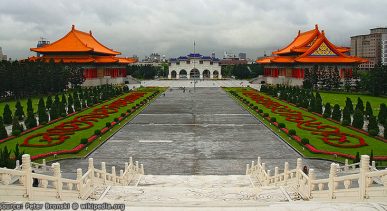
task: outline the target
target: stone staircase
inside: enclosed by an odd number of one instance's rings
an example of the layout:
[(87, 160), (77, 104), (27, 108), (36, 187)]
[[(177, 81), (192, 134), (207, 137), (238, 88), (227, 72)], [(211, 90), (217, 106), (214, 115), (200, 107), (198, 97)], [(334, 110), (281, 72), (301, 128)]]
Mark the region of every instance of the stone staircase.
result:
[(167, 175), (169, 176), (155, 175), (142, 175), (137, 186), (133, 187), (111, 186), (104, 196), (101, 197), (100, 201), (123, 201), (127, 206), (136, 207), (147, 207), (151, 206), (164, 207), (189, 207), (193, 206), (218, 207), (231, 206), (248, 207), (263, 206), (275, 202), (288, 202), (297, 199), (297, 195), (292, 192), (292, 190), (281, 187), (255, 187), (248, 176), (242, 175), (233, 175), (221, 176), (215, 175), (197, 176)]

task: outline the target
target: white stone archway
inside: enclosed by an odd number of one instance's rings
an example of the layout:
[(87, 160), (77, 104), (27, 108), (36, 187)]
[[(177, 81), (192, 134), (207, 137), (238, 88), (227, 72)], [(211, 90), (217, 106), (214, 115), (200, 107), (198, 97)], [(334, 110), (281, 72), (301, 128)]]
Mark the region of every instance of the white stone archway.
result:
[(189, 75), (188, 75), (186, 70), (184, 69), (183, 69), (179, 71), (179, 77), (177, 78), (181, 79), (185, 79), (189, 78)]

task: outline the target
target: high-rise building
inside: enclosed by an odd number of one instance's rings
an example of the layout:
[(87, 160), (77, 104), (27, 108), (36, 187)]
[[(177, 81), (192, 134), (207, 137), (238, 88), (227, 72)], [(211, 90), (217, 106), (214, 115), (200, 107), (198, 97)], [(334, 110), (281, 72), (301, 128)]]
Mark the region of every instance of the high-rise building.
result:
[(239, 59), (244, 60), (246, 60), (246, 53), (239, 53)]
[(383, 65), (387, 65), (387, 34), (383, 34), (382, 37), (382, 42), (381, 40), (382, 45), (381, 58), (382, 56), (381, 60), (382, 58), (382, 63)]
[(374, 28), (370, 30), (370, 34), (353, 36), (351, 38), (351, 55), (361, 57), (366, 59), (370, 62), (364, 63), (358, 66), (363, 69), (374, 68), (375, 64), (381, 63), (386, 56), (386, 52), (382, 50), (384, 45), (387, 41), (387, 28)]
[(7, 55), (3, 54), (2, 49), (2, 47), (0, 47), (0, 61), (3, 60), (7, 60)]

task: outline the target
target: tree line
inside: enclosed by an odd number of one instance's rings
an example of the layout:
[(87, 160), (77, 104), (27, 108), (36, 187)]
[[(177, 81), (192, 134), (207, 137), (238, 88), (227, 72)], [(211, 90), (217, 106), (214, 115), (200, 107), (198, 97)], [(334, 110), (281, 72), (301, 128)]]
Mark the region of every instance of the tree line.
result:
[(82, 69), (78, 66), (70, 64), (55, 63), (51, 61), (47, 63), (41, 62), (17, 61), (0, 61), (0, 100), (24, 98), (31, 96), (62, 92), (63, 90), (68, 88), (69, 82), (74, 87), (81, 85), (84, 80)]
[(363, 129), (365, 122), (363, 121), (368, 120), (367, 130), (370, 135), (375, 136), (379, 134), (380, 130), (378, 124), (384, 125), (384, 137), (387, 138), (387, 107), (385, 103), (381, 103), (379, 113), (377, 116), (373, 114), (371, 103), (367, 101), (365, 107), (363, 100), (359, 97), (358, 97), (356, 106), (354, 107), (351, 99), (347, 97), (346, 100), (344, 109), (341, 110), (340, 106), (336, 103), (333, 107), (328, 101), (324, 106), (321, 96), (318, 91), (314, 94), (312, 90), (298, 87), (279, 85), (275, 86), (263, 85), (262, 86), (260, 91), (291, 103), (299, 107), (308, 109), (308, 111), (320, 114), (325, 118), (331, 118), (339, 122), (345, 126), (351, 125), (352, 126), (359, 129)]
[(225, 78), (233, 76), (237, 79), (249, 79), (254, 78), (259, 76), (257, 75), (262, 75), (263, 73), (263, 66), (259, 64), (238, 64), (236, 65), (227, 65), (221, 66), (221, 69), (222, 77), (226, 77)]

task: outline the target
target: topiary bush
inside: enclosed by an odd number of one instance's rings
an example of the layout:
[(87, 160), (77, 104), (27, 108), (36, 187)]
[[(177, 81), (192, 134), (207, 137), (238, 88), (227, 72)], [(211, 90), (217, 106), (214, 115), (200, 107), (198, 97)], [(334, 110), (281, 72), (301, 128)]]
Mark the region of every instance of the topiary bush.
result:
[(369, 135), (373, 136), (377, 136), (378, 135), (378, 131), (374, 130), (376, 129), (372, 129), (370, 130), (369, 131)]
[(80, 144), (82, 144), (87, 145), (88, 143), (88, 139), (86, 138), (82, 138), (80, 142)]
[(125, 117), (127, 115), (125, 113), (121, 113), (121, 117)]
[(19, 136), (20, 135), (22, 131), (20, 130), (13, 130), (12, 133), (13, 136)]
[(294, 129), (290, 129), (292, 130), (289, 130), (288, 134), (291, 136), (296, 135), (296, 130)]
[(111, 127), (111, 123), (109, 122), (108, 122), (104, 125), (107, 127)]
[(285, 128), (286, 127), (285, 123), (279, 123), (278, 126), (280, 128)]
[(118, 118), (114, 118), (114, 121), (117, 122), (120, 120)]
[(304, 145), (309, 144), (309, 139), (307, 138), (302, 138), (301, 143), (302, 144)]
[(272, 122), (276, 122), (276, 118), (275, 117), (271, 117), (270, 120)]
[(264, 111), (261, 109), (259, 109), (258, 112), (261, 113)]
[(101, 131), (100, 130), (96, 130), (95, 129), (94, 134), (99, 136), (100, 134), (101, 136)]
[(255, 106), (253, 107), (255, 111), (256, 110), (258, 109), (258, 106)]
[(268, 113), (264, 113), (263, 115), (264, 117), (268, 117), (270, 115)]

